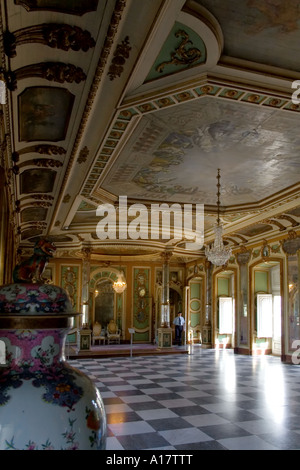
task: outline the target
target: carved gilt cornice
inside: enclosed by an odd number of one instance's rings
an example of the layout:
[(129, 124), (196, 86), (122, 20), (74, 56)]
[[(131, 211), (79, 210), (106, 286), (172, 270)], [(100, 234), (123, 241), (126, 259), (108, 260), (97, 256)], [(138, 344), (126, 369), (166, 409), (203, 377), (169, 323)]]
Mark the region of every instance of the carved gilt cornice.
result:
[[(107, 32), (106, 39), (101, 52), (93, 82), (87, 99), (85, 109), (82, 116), (81, 122), (73, 147), (65, 173), (61, 188), (61, 193), (63, 194), (65, 188), (79, 147), (81, 142), (90, 113), (93, 107), (93, 102), (104, 74), (104, 70), (108, 60), (120, 22), (122, 18), (123, 12), (126, 6), (127, 0), (117, 0), (115, 6)], [(53, 220), (55, 220), (60, 202), (59, 200), (54, 212)]]
[(118, 76), (120, 77), (122, 73), (124, 70), (124, 65), (126, 61), (129, 57), (130, 50), (132, 49), (129, 42), (129, 38), (127, 35), (124, 40), (123, 40), (121, 44), (118, 44), (111, 63), (108, 74), (110, 78), (111, 82), (112, 81)]
[(67, 24), (51, 24), (45, 23), (20, 29), (12, 33), (8, 30), (4, 32), (3, 41), (4, 39), (4, 50), (6, 55), (11, 58), (15, 57), (17, 54), (17, 46), (32, 43), (39, 43), (48, 46), (48, 47), (60, 49), (66, 51), (86, 51), (95, 46), (95, 41), (87, 30), (83, 30), (77, 26), (71, 26)]
[(17, 89), (17, 84), (20, 80), (33, 77), (37, 77), (51, 81), (62, 83), (79, 83), (86, 79), (86, 75), (80, 67), (76, 67), (75, 65), (56, 62), (44, 62), (46, 63), (41, 63), (25, 66), (14, 71), (7, 72), (2, 70), (5, 82), (9, 90), (13, 91)]

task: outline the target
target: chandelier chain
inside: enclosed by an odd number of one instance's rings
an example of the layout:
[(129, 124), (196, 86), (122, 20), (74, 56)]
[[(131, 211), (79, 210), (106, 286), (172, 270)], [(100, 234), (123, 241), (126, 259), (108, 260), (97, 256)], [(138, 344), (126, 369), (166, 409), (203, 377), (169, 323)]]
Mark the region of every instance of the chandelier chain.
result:
[(214, 228), (215, 235), (215, 239), (212, 247), (206, 247), (205, 254), (211, 263), (217, 266), (221, 266), (225, 264), (229, 259), (232, 253), (231, 247), (225, 247), (223, 241), (222, 236), (223, 230), (223, 226), (220, 222), (220, 196), (221, 192), (220, 175), (220, 169), (218, 169), (217, 180), (217, 222)]

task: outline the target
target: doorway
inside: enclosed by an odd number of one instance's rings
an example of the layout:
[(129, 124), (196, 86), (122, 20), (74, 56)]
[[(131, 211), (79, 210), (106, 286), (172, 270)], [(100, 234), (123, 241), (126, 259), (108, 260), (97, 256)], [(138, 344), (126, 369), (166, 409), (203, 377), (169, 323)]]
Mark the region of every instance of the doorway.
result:
[(223, 269), (215, 274), (214, 287), (215, 296), (214, 311), (214, 343), (216, 348), (235, 348), (236, 314), (236, 272), (232, 269)]
[(177, 316), (178, 312), (182, 311), (182, 297), (180, 293), (176, 290), (170, 287), (169, 292), (169, 296), (170, 316), (170, 326), (172, 329), (172, 342), (176, 341), (175, 340), (175, 327), (173, 323), (174, 320)]
[(102, 326), (102, 329), (106, 327), (110, 320), (114, 320), (114, 291), (112, 286), (112, 282), (109, 280), (104, 280), (98, 284), (96, 288), (97, 294), (95, 298), (95, 321), (99, 322)]
[(281, 356), (282, 352), (282, 303), (280, 275), (280, 262), (269, 261), (258, 264), (254, 270), (254, 286), (255, 294), (254, 317), (254, 350), (258, 351), (261, 353), (271, 354)]

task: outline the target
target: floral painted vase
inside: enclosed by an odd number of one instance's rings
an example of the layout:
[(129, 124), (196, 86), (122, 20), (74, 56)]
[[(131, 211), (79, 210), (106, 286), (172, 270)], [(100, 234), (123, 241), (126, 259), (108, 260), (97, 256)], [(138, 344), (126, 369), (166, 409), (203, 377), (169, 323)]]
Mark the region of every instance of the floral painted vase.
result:
[[(74, 321), (75, 313), (57, 311), (56, 301), (50, 298), (37, 299), (38, 295), (34, 295), (35, 309), (41, 314), (23, 313), (14, 309), (9, 313), (0, 311), (0, 343), (5, 349), (5, 360), (0, 361), (0, 450), (99, 450), (106, 448), (106, 419), (103, 401), (97, 388), (87, 376), (71, 366), (65, 361), (64, 350), (66, 336)], [(32, 297), (33, 285), (22, 285), (27, 288), (20, 295)], [(60, 294), (63, 298), (66, 306), (69, 301), (67, 294), (59, 288)], [(10, 309), (15, 306), (19, 299), (10, 299)], [(44, 302), (43, 307), (39, 308), (37, 302)], [(47, 302), (47, 314), (42, 310)]]
[(68, 313), (73, 313), (72, 305), (70, 300), (64, 289), (58, 286), (48, 284), (24, 283), (7, 284), (0, 287), (0, 313), (12, 313), (20, 315), (26, 315)]

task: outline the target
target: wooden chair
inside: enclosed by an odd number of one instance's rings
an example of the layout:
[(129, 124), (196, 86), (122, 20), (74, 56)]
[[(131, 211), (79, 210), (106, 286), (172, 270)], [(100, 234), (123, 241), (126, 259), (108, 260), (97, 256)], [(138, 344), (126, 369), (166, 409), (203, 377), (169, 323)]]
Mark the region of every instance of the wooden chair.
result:
[(114, 321), (114, 320), (110, 320), (109, 324), (107, 326), (107, 344), (115, 343), (120, 344), (120, 343), (121, 330), (119, 329)]
[(98, 341), (100, 345), (102, 340), (104, 345), (105, 343), (105, 336), (103, 333), (102, 327), (100, 323), (99, 325), (99, 322), (95, 322), (93, 326), (92, 333), (92, 344), (95, 345), (95, 342)]

